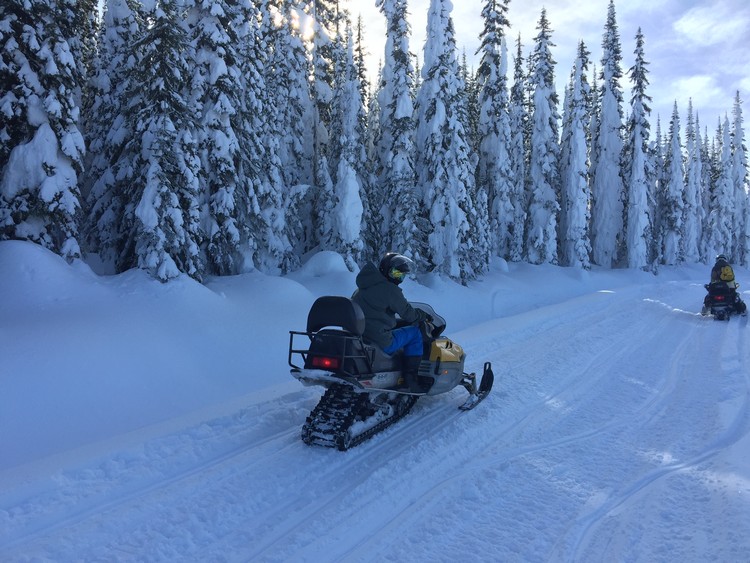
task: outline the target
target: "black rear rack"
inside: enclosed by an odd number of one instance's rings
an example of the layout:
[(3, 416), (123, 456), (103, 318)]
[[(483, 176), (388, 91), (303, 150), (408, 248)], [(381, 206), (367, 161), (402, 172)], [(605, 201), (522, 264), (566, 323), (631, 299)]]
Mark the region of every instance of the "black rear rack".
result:
[[(291, 368), (298, 371), (305, 368), (311, 353), (310, 346), (317, 334), (333, 337), (342, 341), (339, 354), (326, 352), (327, 356), (334, 357), (339, 360), (339, 369), (329, 371), (350, 377), (355, 377), (360, 374), (346, 370), (347, 366), (365, 365), (370, 374), (373, 370), (373, 360), (374, 350), (370, 354), (361, 337), (345, 331), (326, 329), (314, 332), (290, 331), (288, 363)], [(309, 344), (304, 348), (295, 348), (295, 336), (306, 336)], [(293, 360), (297, 353), (302, 359), (302, 367), (295, 364)], [(362, 353), (352, 353), (358, 350)]]

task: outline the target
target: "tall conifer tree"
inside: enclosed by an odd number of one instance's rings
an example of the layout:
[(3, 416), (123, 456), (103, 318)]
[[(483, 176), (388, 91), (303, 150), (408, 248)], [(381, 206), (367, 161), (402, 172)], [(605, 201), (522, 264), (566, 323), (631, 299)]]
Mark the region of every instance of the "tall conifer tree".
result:
[(330, 143), (336, 147), (331, 153), (337, 155), (334, 195), (334, 213), (333, 218), (331, 248), (342, 256), (349, 269), (355, 272), (360, 262), (363, 249), (362, 235), (364, 182), (366, 175), (362, 125), (364, 109), (357, 69), (354, 60), (354, 47), (351, 26), (347, 24), (346, 31), (347, 47), (338, 63), (337, 75), (339, 79), (334, 93), (334, 107), (332, 127), (333, 135)]
[(536, 38), (534, 52), (532, 57), (534, 70), (530, 80), (533, 87), (533, 112), (532, 117), (530, 176), (531, 188), (527, 235), (527, 252), (529, 261), (534, 264), (551, 263), (556, 264), (558, 260), (557, 247), (558, 242), (557, 231), (560, 207), (559, 200), (560, 187), (559, 162), (557, 95), (555, 91), (554, 74), (555, 61), (552, 57), (550, 47), (554, 46), (551, 40), (552, 31), (546, 15), (547, 10), (543, 9), (537, 27), (539, 32)]
[(115, 188), (118, 181), (118, 173), (128, 177), (132, 172), (132, 165), (126, 160), (132, 153), (125, 150), (133, 135), (134, 123), (127, 119), (125, 114), (128, 101), (127, 93), (135, 89), (130, 83), (133, 79), (132, 66), (134, 62), (132, 47), (141, 32), (142, 20), (140, 13), (132, 8), (127, 0), (107, 0), (100, 35), (98, 56), (96, 57), (90, 87), (92, 97), (87, 120), (89, 151), (83, 189), (87, 195), (88, 212), (85, 222), (86, 240), (91, 251), (96, 251), (107, 266), (114, 269), (124, 239), (126, 199), (124, 192)]
[(308, 250), (315, 248), (327, 248), (331, 239), (331, 218), (334, 212), (332, 205), (334, 180), (331, 176), (330, 145), (330, 130), (332, 119), (332, 104), (335, 82), (335, 67), (339, 20), (338, 7), (338, 0), (312, 0), (311, 5), (314, 30), (312, 41), (314, 119), (313, 152), (313, 184), (308, 195), (310, 212), (313, 226), (311, 239), (308, 243)]
[(200, 189), (197, 138), (197, 123), (185, 96), (185, 85), (190, 83), (190, 68), (184, 54), (189, 52), (187, 33), (178, 20), (178, 6), (175, 0), (164, 0), (144, 15), (148, 22), (132, 46), (135, 61), (125, 98), (128, 102), (123, 115), (133, 124), (133, 135), (124, 148), (127, 157), (120, 164), (132, 167), (117, 174), (115, 189), (126, 196), (119, 254), (117, 258), (118, 272), (137, 267), (146, 270), (157, 279), (166, 281), (183, 273), (200, 280), (205, 272), (200, 250), (203, 234), (200, 225), (198, 194)]
[(704, 209), (702, 199), (703, 190), (702, 181), (702, 165), (699, 141), (697, 134), (693, 111), (692, 100), (689, 100), (688, 116), (685, 134), (686, 145), (685, 176), (685, 204), (683, 217), (684, 229), (684, 260), (689, 263), (698, 263), (701, 258), (701, 245), (703, 234)]
[(594, 156), (592, 160), (593, 197), (592, 220), (592, 255), (594, 263), (606, 267), (614, 267), (618, 258), (619, 245), (623, 242), (623, 184), (620, 166), (622, 147), (621, 133), (623, 120), (622, 103), (622, 92), (619, 82), (622, 75), (621, 64), (621, 48), (613, 0), (610, 0), (602, 45), (604, 52), (602, 60), (600, 92), (599, 96), (600, 110), (594, 142)]
[(468, 217), (476, 213), (470, 196), (474, 190), (474, 171), (467, 134), (461, 120), (466, 111), (461, 105), (462, 87), (456, 55), (454, 28), (450, 14), (452, 6), (449, 0), (431, 0), (428, 16), (429, 35), (425, 45), (424, 65), (422, 71), (423, 79), (417, 100), (417, 135), (416, 139), (418, 184), (423, 196), (424, 207), (428, 210), (431, 231), (427, 240), (429, 269), (462, 281), (475, 277), (470, 254), (476, 250), (472, 246)]
[(383, 197), (378, 201), (371, 201), (376, 224), (380, 225), (379, 242), (380, 252), (395, 250), (423, 265), (426, 258), (426, 227), (424, 219), (420, 215), (420, 199), (417, 193), (414, 146), (415, 125), (412, 95), (415, 79), (415, 73), (409, 48), (410, 27), (407, 21), (407, 0), (378, 0), (377, 4), (387, 21), (387, 37), (379, 91), (377, 95), (378, 108), (380, 112), (375, 149), (377, 161), (374, 168), (377, 179), (377, 193)]
[(664, 209), (665, 205), (664, 198), (664, 188), (667, 176), (665, 172), (665, 145), (664, 138), (661, 132), (661, 119), (657, 115), (655, 138), (652, 143), (651, 150), (653, 160), (654, 174), (654, 180), (650, 185), (652, 190), (650, 197), (652, 204), (653, 213), (652, 222), (653, 231), (651, 256), (653, 257), (652, 270), (657, 273), (658, 267), (663, 262), (663, 230), (661, 226), (663, 222)]
[(684, 261), (684, 230), (683, 217), (685, 204), (684, 197), (685, 190), (683, 161), (681, 148), (679, 115), (676, 102), (675, 102), (670, 126), (668, 143), (665, 164), (666, 181), (663, 187), (663, 208), (661, 225), (663, 245), (663, 262), (667, 265), (675, 265)]
[(636, 35), (635, 64), (628, 70), (632, 84), (629, 118), (626, 127), (627, 136), (623, 154), (623, 167), (625, 183), (625, 192), (627, 196), (625, 215), (626, 237), (626, 252), (627, 266), (631, 268), (648, 269), (652, 263), (651, 246), (653, 227), (651, 220), (653, 215), (649, 197), (652, 190), (654, 178), (649, 146), (650, 128), (649, 119), (651, 98), (646, 94), (648, 65), (644, 57), (644, 39), (640, 29)]
[(701, 191), (700, 195), (701, 203), (701, 237), (699, 243), (700, 257), (701, 263), (706, 263), (714, 258), (709, 255), (708, 242), (708, 219), (710, 211), (711, 183), (711, 167), (707, 130), (705, 135), (701, 135), (700, 117), (696, 114), (695, 119), (695, 144), (697, 155), (697, 159), (700, 164), (700, 174), (698, 180)]
[(735, 201), (734, 229), (736, 240), (733, 250), (735, 258), (741, 265), (746, 266), (750, 265), (750, 203), (748, 189), (748, 163), (747, 150), (745, 143), (743, 126), (742, 107), (739, 91), (737, 91), (733, 108), (732, 155), (732, 182), (734, 187)]
[(525, 94), (526, 90), (526, 82), (524, 70), (521, 39), (519, 34), (516, 44), (516, 53), (514, 69), (514, 83), (511, 89), (509, 105), (509, 122), (511, 134), (509, 152), (509, 157), (513, 181), (511, 195), (511, 202), (514, 212), (509, 240), (509, 259), (514, 262), (519, 262), (524, 259), (525, 236), (525, 228), (527, 213), (527, 196), (526, 192), (527, 166), (527, 134), (528, 114)]
[(205, 250), (207, 271), (212, 274), (230, 275), (242, 272), (249, 238), (248, 221), (249, 202), (236, 167), (241, 158), (241, 149), (236, 129), (242, 126), (241, 111), (242, 73), (240, 67), (239, 40), (231, 5), (224, 0), (206, 0), (195, 3), (189, 13), (191, 31), (192, 73), (192, 90), (188, 100), (198, 119), (198, 142), (201, 158), (201, 193), (206, 233)]
[(562, 140), (564, 160), (561, 167), (562, 175), (560, 234), (561, 261), (562, 265), (586, 268), (590, 268), (590, 253), (591, 249), (588, 231), (590, 215), (589, 207), (590, 197), (588, 178), (587, 145), (586, 136), (589, 125), (591, 91), (585, 75), (588, 71), (589, 53), (585, 45), (581, 40), (574, 66)]
[(735, 201), (734, 187), (732, 179), (732, 160), (731, 129), (729, 120), (726, 116), (717, 133), (717, 138), (719, 142), (717, 149), (719, 155), (715, 163), (713, 192), (711, 196), (710, 213), (708, 219), (708, 238), (707, 245), (709, 256), (713, 257), (720, 253), (727, 254), (732, 260), (731, 248), (734, 232), (734, 213)]
[(507, 54), (505, 34), (510, 25), (507, 16), (509, 0), (487, 0), (482, 11), (484, 26), (480, 39), (481, 60), (477, 73), (477, 80), (479, 92), (479, 119), (478, 126), (479, 148), (479, 165), (477, 171), (477, 189), (487, 195), (489, 214), (489, 227), (491, 234), (491, 253), (510, 260), (515, 212), (513, 205), (514, 182), (511, 156), (511, 132), (507, 78)]
[(66, 20), (58, 4), (40, 0), (9, 0), (0, 15), (0, 104), (0, 239), (28, 240), (40, 244), (70, 261), (80, 257), (79, 230), (81, 212), (79, 178), (83, 170), (85, 146), (78, 124), (80, 108), (76, 96), (81, 87), (81, 76), (60, 23)]

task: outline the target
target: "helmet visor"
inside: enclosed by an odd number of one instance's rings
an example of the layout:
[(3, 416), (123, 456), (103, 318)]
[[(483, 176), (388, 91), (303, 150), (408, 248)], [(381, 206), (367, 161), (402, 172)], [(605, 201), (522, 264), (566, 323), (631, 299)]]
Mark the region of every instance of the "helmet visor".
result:
[(398, 282), (402, 282), (405, 278), (408, 272), (400, 270), (396, 267), (392, 267), (389, 272), (389, 276), (394, 280)]

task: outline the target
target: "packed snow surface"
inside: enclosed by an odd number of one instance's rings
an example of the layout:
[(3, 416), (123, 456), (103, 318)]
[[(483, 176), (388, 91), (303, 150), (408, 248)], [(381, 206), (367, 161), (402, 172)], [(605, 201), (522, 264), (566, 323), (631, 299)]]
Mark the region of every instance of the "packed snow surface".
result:
[[(97, 276), (83, 262), (71, 265), (35, 244), (0, 242), (0, 561), (21, 561), (420, 561), (747, 561), (750, 550), (750, 345), (746, 316), (721, 322), (699, 315), (708, 266), (665, 267), (656, 275), (629, 270), (581, 270), (499, 263), (485, 279), (463, 286), (428, 275), (402, 284), (408, 299), (431, 303), (448, 321), (448, 335), (467, 350), (467, 369), (480, 372), (484, 362), (492, 362), (496, 379), (492, 394), (472, 412), (458, 411), (467, 394), (463, 389), (419, 400), (410, 414), (398, 424), (349, 452), (305, 446), (299, 430), (323, 389), (303, 386), (290, 376), (287, 364), (288, 330), (303, 330), (309, 307), (318, 295), (350, 295), (355, 278), (336, 253), (315, 254), (299, 272), (285, 277), (252, 274), (210, 280), (204, 287), (184, 276), (164, 285), (135, 270), (116, 276)], [(750, 285), (750, 271), (736, 267), (737, 279)]]

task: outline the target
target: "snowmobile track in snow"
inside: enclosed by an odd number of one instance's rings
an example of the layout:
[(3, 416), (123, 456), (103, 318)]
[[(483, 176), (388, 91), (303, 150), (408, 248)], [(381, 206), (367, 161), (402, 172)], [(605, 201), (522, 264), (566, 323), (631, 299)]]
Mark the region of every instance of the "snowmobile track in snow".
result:
[[(336, 470), (329, 475), (332, 482), (338, 480), (341, 473), (361, 474), (368, 466), (380, 464), (384, 458), (396, 458), (423, 440), (425, 434), (448, 426), (456, 419), (466, 415), (455, 409), (455, 397), (466, 391), (458, 390), (436, 398), (424, 398), (417, 402), (413, 410), (400, 421), (353, 450), (341, 452), (331, 449), (312, 449), (317, 457), (335, 456), (342, 459), (336, 466)], [(278, 506), (266, 517), (269, 522), (282, 522), (267, 540), (256, 546), (249, 552), (242, 555), (249, 560), (262, 560), (277, 550), (291, 532), (308, 524), (324, 519), (323, 513), (329, 509), (335, 510), (336, 503), (362, 484), (358, 482), (339, 488), (333, 496), (325, 497), (321, 503), (311, 503), (292, 501)], [(297, 513), (292, 521), (285, 521), (290, 513)], [(366, 495), (378, 496), (379, 491), (369, 491)]]
[[(729, 364), (731, 370), (744, 375), (746, 392), (742, 404), (736, 411), (733, 419), (727, 430), (715, 437), (711, 444), (687, 459), (666, 464), (649, 472), (622, 490), (610, 496), (597, 508), (584, 516), (577, 519), (570, 534), (565, 551), (565, 559), (573, 561), (586, 559), (585, 549), (598, 526), (602, 522), (621, 506), (626, 505), (641, 495), (656, 482), (667, 478), (679, 472), (689, 472), (697, 469), (706, 462), (750, 433), (750, 367), (745, 360), (745, 333), (740, 333), (735, 340), (725, 337), (728, 329), (711, 332), (708, 336), (721, 351), (721, 363), (725, 366)], [(648, 420), (643, 415), (657, 416), (670, 399), (669, 393), (680, 376), (679, 367), (670, 375), (670, 384), (661, 389), (658, 396), (651, 402), (634, 414), (634, 420), (639, 421), (639, 426), (645, 426)], [(684, 339), (678, 349), (672, 355), (678, 365), (684, 365), (686, 355), (690, 358), (689, 349), (695, 347), (695, 340)], [(704, 327), (696, 325), (693, 332)], [(706, 338), (706, 333), (700, 333), (701, 338)], [(718, 376), (708, 371), (707, 376)]]
[[(4, 543), (0, 537), (0, 551), (9, 550), (17, 546), (69, 528), (84, 524), (91, 519), (138, 502), (142, 499), (156, 496), (159, 491), (177, 487), (191, 479), (228, 465), (233, 465), (236, 460), (244, 457), (248, 458), (246, 468), (262, 463), (263, 459), (247, 455), (268, 444), (283, 441), (289, 442), (296, 433), (294, 428), (286, 428), (250, 444), (242, 444), (215, 456), (209, 457), (165, 477), (154, 479), (146, 479), (142, 482), (126, 485), (116, 495), (91, 493), (92, 489), (96, 491), (101, 484), (97, 482), (96, 475), (108, 475), (108, 469), (96, 467), (81, 469), (79, 476), (71, 476), (52, 499), (44, 499), (47, 505), (64, 507), (67, 511), (68, 498), (78, 498), (76, 511), (61, 518), (52, 513), (45, 517), (30, 514), (35, 520), (33, 525), (20, 525), (21, 530), (16, 532), (14, 540)], [(23, 518), (23, 505), (38, 501), (41, 499), (28, 499), (24, 503), (8, 510), (18, 511), (16, 518)], [(138, 476), (130, 476), (126, 468), (119, 477), (126, 481), (131, 477), (138, 480)], [(156, 454), (153, 461), (166, 460), (169, 454)], [(156, 440), (154, 448), (158, 450), (160, 440)], [(275, 449), (271, 455), (278, 455), (281, 450)], [(109, 478), (104, 484), (112, 484)]]

